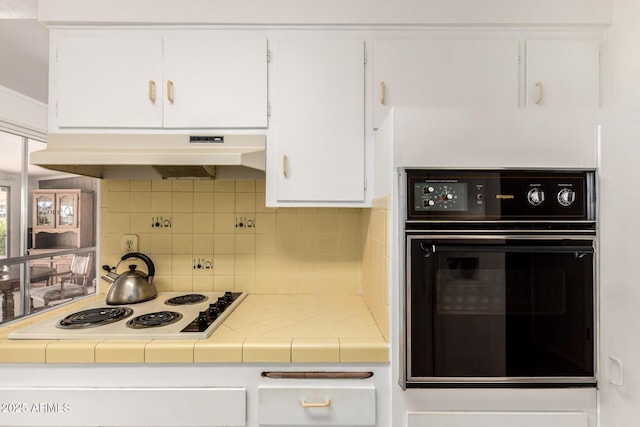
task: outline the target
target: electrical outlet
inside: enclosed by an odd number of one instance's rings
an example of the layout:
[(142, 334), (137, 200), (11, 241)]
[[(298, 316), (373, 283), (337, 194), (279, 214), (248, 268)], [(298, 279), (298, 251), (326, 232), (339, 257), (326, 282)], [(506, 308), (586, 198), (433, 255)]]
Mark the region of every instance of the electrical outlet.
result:
[(123, 235), (121, 238), (121, 249), (125, 254), (138, 251), (138, 235)]

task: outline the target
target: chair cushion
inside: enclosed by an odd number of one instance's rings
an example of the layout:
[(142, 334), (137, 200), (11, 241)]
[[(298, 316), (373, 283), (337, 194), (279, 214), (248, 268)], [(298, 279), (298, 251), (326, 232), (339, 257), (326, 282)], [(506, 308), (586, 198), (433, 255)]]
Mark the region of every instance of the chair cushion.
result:
[[(34, 299), (45, 301), (52, 301), (56, 300), (61, 299), (60, 290), (60, 285), (54, 285), (52, 286), (48, 286), (36, 288), (32, 288), (30, 292), (30, 297)], [(84, 295), (84, 288), (79, 285), (67, 283), (64, 287), (64, 298), (76, 297), (77, 296)]]

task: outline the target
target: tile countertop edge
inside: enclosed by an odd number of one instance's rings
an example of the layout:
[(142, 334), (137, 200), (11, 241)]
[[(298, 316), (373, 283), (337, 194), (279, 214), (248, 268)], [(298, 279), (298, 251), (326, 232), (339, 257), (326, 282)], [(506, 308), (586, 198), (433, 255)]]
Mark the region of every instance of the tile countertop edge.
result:
[(335, 363), (342, 364), (365, 363), (388, 363), (388, 342), (365, 339), (327, 339), (327, 345), (315, 343), (307, 344), (297, 345), (294, 340), (271, 340), (257, 339), (235, 340), (220, 338), (212, 340), (66, 340), (0, 340), (0, 363), (22, 363), (75, 364), (79, 363), (100, 364), (153, 364), (157, 363), (174, 364), (249, 363)]
[[(35, 318), (31, 317), (0, 328), (0, 363), (97, 364), (188, 364), (192, 365), (218, 363), (293, 363), (297, 364), (320, 363), (350, 364), (361, 363), (387, 363), (389, 359), (389, 344), (381, 337), (358, 338), (334, 337), (310, 338), (280, 337), (276, 338), (216, 335), (200, 340), (34, 340), (9, 340), (8, 335), (10, 330), (32, 323)], [(93, 299), (89, 298), (40, 315), (48, 317), (75, 310)]]

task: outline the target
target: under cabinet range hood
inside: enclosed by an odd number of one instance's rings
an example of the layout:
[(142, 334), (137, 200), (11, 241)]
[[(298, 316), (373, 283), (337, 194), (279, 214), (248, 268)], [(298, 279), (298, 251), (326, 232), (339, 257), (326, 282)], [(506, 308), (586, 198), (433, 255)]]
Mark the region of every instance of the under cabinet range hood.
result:
[(179, 178), (264, 178), (266, 137), (262, 135), (253, 135), (195, 136), (172, 134), (49, 134), (46, 149), (31, 153), (31, 163), (52, 170), (98, 178), (129, 179)]

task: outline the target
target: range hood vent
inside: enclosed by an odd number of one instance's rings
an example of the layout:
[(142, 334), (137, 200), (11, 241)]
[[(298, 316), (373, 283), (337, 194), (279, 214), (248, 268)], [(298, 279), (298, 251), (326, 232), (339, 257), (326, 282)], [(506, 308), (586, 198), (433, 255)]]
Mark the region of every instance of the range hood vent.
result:
[(264, 178), (266, 137), (262, 135), (203, 135), (191, 136), (187, 135), (111, 134), (49, 134), (46, 149), (31, 153), (31, 163), (48, 169), (98, 178), (133, 179), (178, 178)]
[(151, 167), (165, 178), (216, 178), (216, 166), (209, 166), (205, 165), (199, 166), (177, 165), (155, 165)]

